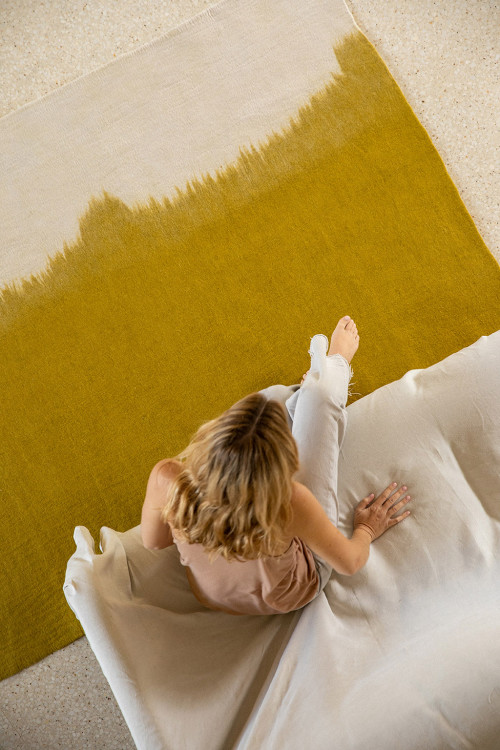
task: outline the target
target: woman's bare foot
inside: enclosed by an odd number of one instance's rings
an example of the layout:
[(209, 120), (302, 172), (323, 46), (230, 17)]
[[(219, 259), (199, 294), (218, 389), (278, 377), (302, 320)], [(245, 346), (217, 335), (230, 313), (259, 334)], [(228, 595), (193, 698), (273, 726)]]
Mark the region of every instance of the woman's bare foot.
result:
[[(359, 336), (356, 325), (350, 316), (344, 316), (339, 322), (331, 336), (330, 347), (328, 352), (328, 356), (336, 354), (341, 354), (350, 363), (359, 346)], [(307, 374), (304, 374), (300, 385), (302, 385)]]
[(344, 316), (338, 323), (332, 334), (329, 348), (328, 355), (341, 354), (350, 363), (359, 346), (359, 337), (356, 325), (352, 319), (348, 316)]

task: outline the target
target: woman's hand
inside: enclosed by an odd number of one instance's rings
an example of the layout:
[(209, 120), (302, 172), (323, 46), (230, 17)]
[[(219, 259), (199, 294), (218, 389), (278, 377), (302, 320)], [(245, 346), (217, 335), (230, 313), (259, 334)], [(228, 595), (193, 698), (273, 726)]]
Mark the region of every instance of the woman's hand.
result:
[(408, 517), (411, 511), (407, 511), (396, 518), (393, 516), (402, 509), (411, 499), (409, 495), (401, 500), (400, 499), (407, 489), (406, 485), (395, 492), (398, 483), (393, 483), (382, 492), (380, 496), (374, 499), (374, 493), (360, 501), (355, 510), (354, 519), (354, 529), (359, 527), (371, 534), (373, 540), (379, 537), (389, 528), (395, 525)]

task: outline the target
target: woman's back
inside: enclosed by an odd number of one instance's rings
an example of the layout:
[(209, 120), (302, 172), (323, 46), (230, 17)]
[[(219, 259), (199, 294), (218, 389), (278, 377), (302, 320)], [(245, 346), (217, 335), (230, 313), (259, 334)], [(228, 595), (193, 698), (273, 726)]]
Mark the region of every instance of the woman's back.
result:
[(201, 544), (190, 544), (181, 540), (173, 530), (174, 541), (179, 551), (181, 563), (185, 566), (189, 583), (197, 599), (208, 608), (221, 610), (234, 614), (275, 614), (284, 613), (302, 607), (313, 599), (318, 589), (319, 579), (313, 554), (298, 536), (293, 538), (287, 550), (279, 556), (270, 556), (247, 560), (236, 559), (226, 560), (221, 554), (211, 562), (207, 553)]
[[(212, 561), (202, 544), (191, 544), (182, 540), (176, 531), (172, 530), (173, 539), (179, 552), (181, 562), (186, 568), (186, 572), (192, 591), (201, 603), (211, 609), (223, 610), (232, 614), (278, 614), (300, 608), (312, 600), (317, 592), (319, 579), (313, 554), (300, 538), (294, 537), (282, 554), (249, 560), (235, 559), (228, 561), (221, 554)], [(163, 466), (163, 491), (167, 493), (169, 482), (173, 482), (183, 467), (181, 462), (170, 459)]]

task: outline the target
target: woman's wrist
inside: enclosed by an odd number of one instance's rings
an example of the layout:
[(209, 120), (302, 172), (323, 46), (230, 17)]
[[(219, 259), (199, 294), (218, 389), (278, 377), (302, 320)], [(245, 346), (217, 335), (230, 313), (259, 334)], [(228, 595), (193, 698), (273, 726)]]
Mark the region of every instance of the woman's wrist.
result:
[(375, 536), (375, 535), (372, 528), (368, 525), (360, 522), (360, 523), (356, 524), (355, 529), (354, 527), (354, 532), (359, 531), (364, 532), (365, 535), (368, 535), (370, 542), (374, 540)]

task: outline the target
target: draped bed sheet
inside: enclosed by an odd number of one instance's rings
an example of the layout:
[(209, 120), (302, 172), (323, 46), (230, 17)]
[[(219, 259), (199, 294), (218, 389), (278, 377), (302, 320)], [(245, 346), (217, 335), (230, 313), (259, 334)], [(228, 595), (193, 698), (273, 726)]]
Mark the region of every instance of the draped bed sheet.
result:
[(99, 551), (85, 526), (75, 528), (76, 550), (68, 562), (63, 592), (84, 631), (119, 704), (137, 747), (144, 750), (209, 748), (268, 749), (419, 750), (458, 748), (494, 750), (500, 746), (500, 339), (499, 330), (427, 368), (414, 370), (348, 406), (348, 425), (339, 461), (339, 528), (350, 536), (354, 506), (370, 492), (380, 491), (392, 481), (406, 483), (413, 498), (410, 518), (372, 543), (368, 564), (351, 578), (334, 573), (323, 594), (300, 611), (286, 615), (236, 617), (204, 609), (192, 596), (175, 547), (153, 552), (142, 548), (139, 525), (122, 533), (103, 526)]

